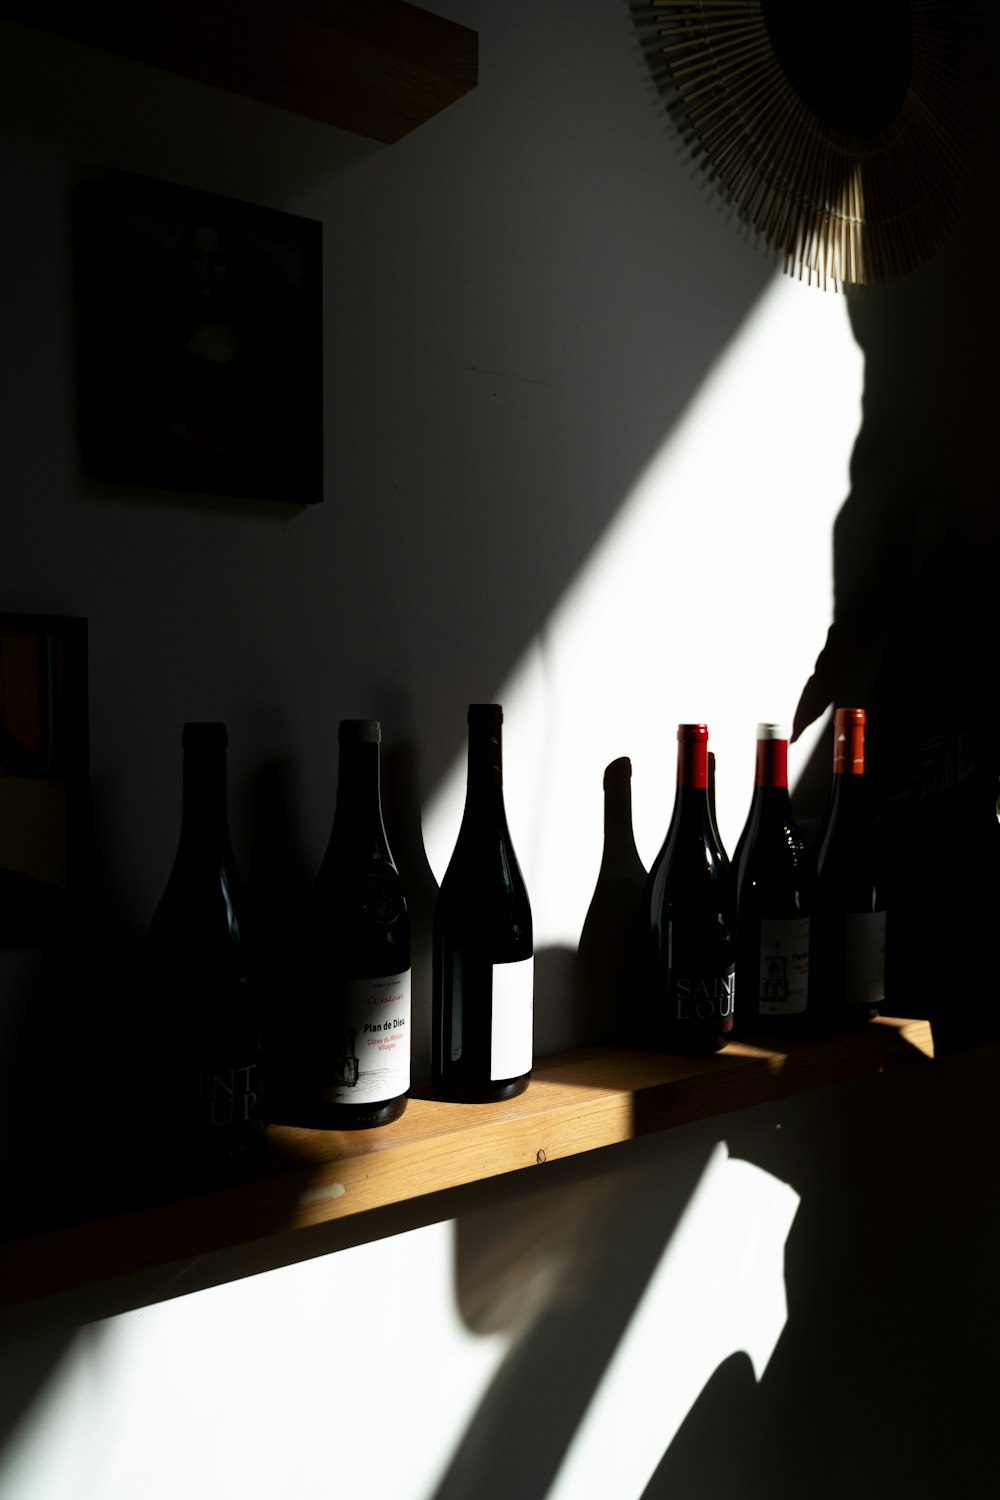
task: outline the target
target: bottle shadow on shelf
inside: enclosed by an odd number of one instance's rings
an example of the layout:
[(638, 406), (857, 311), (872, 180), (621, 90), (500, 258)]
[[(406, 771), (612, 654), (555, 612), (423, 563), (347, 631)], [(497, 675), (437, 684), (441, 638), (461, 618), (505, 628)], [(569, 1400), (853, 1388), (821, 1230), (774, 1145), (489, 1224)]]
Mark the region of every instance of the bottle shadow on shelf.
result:
[(629, 998), (634, 995), (641, 980), (641, 911), (647, 873), (635, 846), (631, 808), (631, 764), (627, 757), (620, 757), (607, 766), (604, 775), (604, 847), (596, 885), (582, 928), (573, 968), (573, 982), (580, 1029), (589, 1042), (608, 1042), (625, 1037)]

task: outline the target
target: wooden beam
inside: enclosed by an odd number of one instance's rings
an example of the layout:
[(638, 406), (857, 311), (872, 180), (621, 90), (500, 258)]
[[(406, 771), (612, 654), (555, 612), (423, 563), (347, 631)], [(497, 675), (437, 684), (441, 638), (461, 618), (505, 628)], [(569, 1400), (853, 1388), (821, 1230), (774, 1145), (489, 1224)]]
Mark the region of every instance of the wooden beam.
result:
[(476, 32), (400, 0), (227, 0), (67, 0), (1, 0), (0, 11), (17, 19), (386, 143), (395, 142), (476, 86), (478, 69), (478, 40)]

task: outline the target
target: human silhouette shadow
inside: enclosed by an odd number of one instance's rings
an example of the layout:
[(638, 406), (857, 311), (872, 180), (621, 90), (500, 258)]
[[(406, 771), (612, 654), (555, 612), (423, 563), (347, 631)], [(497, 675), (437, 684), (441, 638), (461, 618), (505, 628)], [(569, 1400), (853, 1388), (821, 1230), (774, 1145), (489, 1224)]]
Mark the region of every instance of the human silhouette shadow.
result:
[[(1000, 313), (974, 273), (995, 242), (998, 215), (994, 193), (998, 129), (995, 117), (984, 130), (982, 171), (960, 228), (924, 270), (899, 283), (848, 294), (852, 330), (866, 358), (862, 422), (852, 455), (849, 493), (835, 523), (833, 541), (835, 618), (795, 714), (794, 737), (836, 705), (860, 705), (867, 709), (866, 766), (887, 909), (886, 998), (889, 1013), (931, 1016), (938, 1049), (1000, 1038), (996, 977), (983, 972), (981, 934), (992, 929), (1000, 900), (1000, 835), (996, 815), (1000, 760), (1000, 713), (993, 675), (999, 639), (994, 586), (1000, 563), (1000, 511), (996, 494), (994, 353), (1000, 332)], [(795, 802), (805, 827), (814, 821), (829, 788), (829, 748), (824, 739), (796, 789)]]

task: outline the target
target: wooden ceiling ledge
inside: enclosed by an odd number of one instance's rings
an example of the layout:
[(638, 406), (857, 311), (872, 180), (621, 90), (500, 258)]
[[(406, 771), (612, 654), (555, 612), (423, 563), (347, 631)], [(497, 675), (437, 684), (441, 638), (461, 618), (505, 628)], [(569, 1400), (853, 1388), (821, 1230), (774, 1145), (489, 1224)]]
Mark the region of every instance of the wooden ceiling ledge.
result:
[(21, 21), (351, 131), (378, 142), (394, 143), (475, 87), (478, 75), (478, 37), (475, 31), (400, 0), (188, 0), (22, 0), (0, 0), (0, 12)]

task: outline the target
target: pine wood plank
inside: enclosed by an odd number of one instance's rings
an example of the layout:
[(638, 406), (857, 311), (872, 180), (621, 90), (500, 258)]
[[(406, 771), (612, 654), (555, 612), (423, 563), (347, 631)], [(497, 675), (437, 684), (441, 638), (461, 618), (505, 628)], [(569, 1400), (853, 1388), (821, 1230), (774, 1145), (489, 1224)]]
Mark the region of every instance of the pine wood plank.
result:
[(734, 1043), (713, 1058), (682, 1058), (611, 1049), (594, 1049), (538, 1060), (528, 1092), (502, 1104), (462, 1106), (416, 1096), (395, 1124), (369, 1132), (323, 1132), (272, 1126), (266, 1156), (253, 1178), (212, 1192), (10, 1241), (0, 1247), (0, 1304), (8, 1304), (344, 1217), (557, 1160), (730, 1111), (928, 1061), (933, 1056), (928, 1022), (883, 1019), (854, 1032), (772, 1046)]

